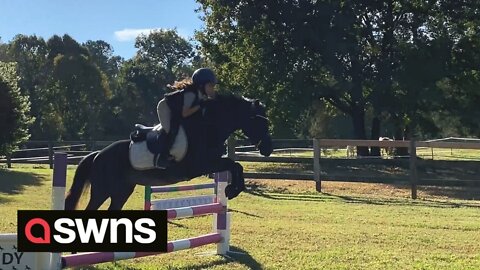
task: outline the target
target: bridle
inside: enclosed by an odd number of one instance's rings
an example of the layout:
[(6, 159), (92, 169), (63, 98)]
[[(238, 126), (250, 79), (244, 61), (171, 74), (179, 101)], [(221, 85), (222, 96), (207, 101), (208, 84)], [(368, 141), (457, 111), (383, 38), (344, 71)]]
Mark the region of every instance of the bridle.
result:
[[(269, 121), (268, 117), (263, 116), (258, 114), (255, 115), (250, 117), (250, 119), (260, 118), (261, 119), (267, 121), (267, 126), (269, 122)], [(255, 145), (256, 148), (258, 148), (261, 143), (262, 143), (263, 139), (262, 137)], [(242, 134), (241, 133), (240, 137), (245, 140), (249, 140), (249, 138)]]

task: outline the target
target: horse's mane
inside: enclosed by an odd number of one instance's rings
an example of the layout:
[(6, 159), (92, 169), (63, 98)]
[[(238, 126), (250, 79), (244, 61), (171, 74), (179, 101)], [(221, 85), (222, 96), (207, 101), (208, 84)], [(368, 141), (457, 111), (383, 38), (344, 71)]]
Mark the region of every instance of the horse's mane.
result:
[(217, 94), (217, 99), (220, 101), (233, 102), (240, 103), (242, 102), (251, 104), (252, 103), (256, 100), (243, 96), (239, 96), (232, 93), (227, 93), (225, 94)]
[(244, 98), (237, 95), (230, 93), (224, 93), (226, 94), (220, 93), (222, 94), (217, 94), (217, 99), (221, 100), (238, 101), (242, 100)]

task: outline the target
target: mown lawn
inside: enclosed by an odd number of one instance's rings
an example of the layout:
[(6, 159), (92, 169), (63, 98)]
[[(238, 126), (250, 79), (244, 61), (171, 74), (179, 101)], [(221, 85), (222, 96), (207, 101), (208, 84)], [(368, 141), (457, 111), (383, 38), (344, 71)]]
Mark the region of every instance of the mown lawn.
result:
[[(213, 250), (213, 245), (201, 248), (163, 255), (100, 265), (83, 269), (380, 269), (480, 269), (480, 202), (466, 199), (476, 196), (477, 190), (426, 188), (419, 190), (421, 200), (411, 201), (408, 187), (387, 185), (337, 183), (324, 182), (323, 186), (324, 194), (315, 193), (314, 183), (297, 181), (250, 181), (246, 192), (230, 202), (230, 210), (233, 214), (231, 244), (233, 250), (243, 252), (245, 255), (237, 255), (231, 260), (218, 256), (201, 256), (202, 252)], [(0, 169), (0, 233), (14, 232), (16, 228), (16, 210), (21, 209), (49, 209), (51, 201), (51, 171), (44, 166), (38, 167), (16, 165), (13, 170)], [(211, 229), (211, 216), (174, 221), (169, 226), (169, 239), (173, 240), (208, 233)], [(143, 189), (139, 186), (127, 204), (126, 209), (141, 209), (143, 205)], [(73, 175), (75, 166), (68, 169), (69, 182)], [(200, 178), (192, 181), (201, 182), (206, 178)]]

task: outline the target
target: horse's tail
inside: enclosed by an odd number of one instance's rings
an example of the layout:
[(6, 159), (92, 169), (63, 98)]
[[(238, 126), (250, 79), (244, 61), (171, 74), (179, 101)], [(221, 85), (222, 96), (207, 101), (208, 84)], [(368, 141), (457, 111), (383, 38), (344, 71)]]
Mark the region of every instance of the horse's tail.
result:
[(72, 210), (76, 209), (79, 200), (88, 182), (94, 159), (98, 153), (98, 151), (89, 154), (82, 159), (79, 164), (75, 172), (73, 183), (65, 199), (65, 210)]

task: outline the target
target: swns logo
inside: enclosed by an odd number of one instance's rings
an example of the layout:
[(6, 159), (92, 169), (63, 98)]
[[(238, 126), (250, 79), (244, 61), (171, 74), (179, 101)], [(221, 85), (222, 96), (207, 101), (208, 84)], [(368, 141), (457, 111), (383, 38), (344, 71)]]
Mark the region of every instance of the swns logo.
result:
[(167, 212), (163, 210), (155, 211), (40, 211), (18, 210), (18, 251), (23, 252), (167, 252)]

